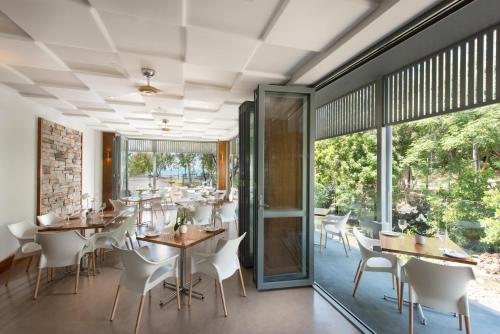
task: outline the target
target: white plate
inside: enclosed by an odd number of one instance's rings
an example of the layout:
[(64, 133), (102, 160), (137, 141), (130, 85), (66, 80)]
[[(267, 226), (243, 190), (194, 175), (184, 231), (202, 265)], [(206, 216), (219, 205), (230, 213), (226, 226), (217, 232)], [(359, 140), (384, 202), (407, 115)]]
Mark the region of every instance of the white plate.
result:
[(218, 227), (208, 226), (203, 228), (205, 229), (204, 230), (207, 232), (214, 232), (219, 230), (219, 228)]
[(451, 257), (463, 259), (467, 259), (469, 257), (468, 254), (460, 252), (447, 248), (440, 248), (444, 255)]
[(400, 232), (390, 231), (381, 231), (382, 234), (387, 236), (396, 237), (401, 235), (401, 233)]
[(157, 237), (161, 234), (160, 233), (159, 231), (146, 231), (148, 232), (144, 233), (145, 237)]
[(40, 225), (40, 227), (51, 228), (58, 228), (64, 226), (64, 223), (53, 223), (55, 224)]

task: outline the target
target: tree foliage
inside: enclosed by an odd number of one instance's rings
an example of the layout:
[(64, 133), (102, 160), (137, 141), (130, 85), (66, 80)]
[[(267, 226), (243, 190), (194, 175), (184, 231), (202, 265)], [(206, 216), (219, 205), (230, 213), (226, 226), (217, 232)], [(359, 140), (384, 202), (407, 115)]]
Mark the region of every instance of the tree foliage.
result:
[(153, 168), (152, 159), (152, 155), (149, 153), (133, 153), (129, 155), (128, 163), (129, 175), (132, 176), (143, 176), (152, 172)]

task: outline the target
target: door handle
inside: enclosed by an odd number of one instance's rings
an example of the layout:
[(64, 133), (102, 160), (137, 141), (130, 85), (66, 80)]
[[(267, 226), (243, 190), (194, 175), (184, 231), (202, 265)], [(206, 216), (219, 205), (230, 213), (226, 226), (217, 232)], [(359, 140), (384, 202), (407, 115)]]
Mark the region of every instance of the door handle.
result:
[(263, 195), (261, 194), (259, 194), (259, 208), (268, 208), (271, 206), (265, 203), (264, 202)]

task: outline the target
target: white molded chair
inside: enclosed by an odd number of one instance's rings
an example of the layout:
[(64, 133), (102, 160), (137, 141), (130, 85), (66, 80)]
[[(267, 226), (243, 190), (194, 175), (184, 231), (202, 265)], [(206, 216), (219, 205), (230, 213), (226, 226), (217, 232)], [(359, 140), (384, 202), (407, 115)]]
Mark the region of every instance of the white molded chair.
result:
[(331, 215), (327, 215), (322, 222), (320, 236), (320, 251), (322, 248), (322, 244), (323, 230), (325, 231), (325, 243), (324, 247), (326, 248), (327, 244), (328, 234), (332, 234), (332, 239), (334, 235), (339, 237), (341, 239), (345, 252), (347, 258), (348, 256), (348, 252), (346, 246), (346, 242), (350, 251), (350, 246), (348, 238), (346, 234), (346, 225), (352, 211), (349, 211), (346, 215), (342, 216)]
[(144, 302), (144, 298), (146, 293), (169, 277), (176, 277), (177, 301), (177, 308), (180, 309), (179, 279), (178, 278), (178, 255), (166, 259), (161, 261), (151, 261), (148, 247), (133, 250), (126, 250), (113, 246), (118, 253), (124, 266), (118, 286), (111, 314), (110, 321), (113, 321), (120, 294), (120, 290), (122, 286), (134, 292), (141, 294), (140, 304), (136, 321), (135, 332), (133, 333), (138, 333), (139, 326)]
[(193, 273), (200, 272), (214, 279), (220, 288), (221, 296), (224, 309), (224, 313), (226, 317), (228, 316), (226, 305), (222, 281), (232, 276), (238, 270), (243, 293), (246, 298), (246, 292), (238, 256), (238, 246), (246, 235), (246, 232), (236, 239), (228, 240), (219, 239), (215, 252), (216, 253), (193, 253), (191, 257), (191, 271), (190, 280), (189, 301), (189, 305), (191, 305), (192, 293), (191, 287)]
[(467, 292), (466, 289), (469, 282), (475, 280), (475, 276), (472, 268), (463, 266), (451, 266), (432, 263), (414, 258), (411, 258), (403, 267), (409, 287), (409, 333), (413, 334), (413, 304), (416, 303), (447, 312), (459, 314), (459, 328), (462, 329), (462, 315), (465, 320), (466, 333), (471, 334), (470, 317)]
[(50, 225), (60, 220), (62, 220), (62, 218), (53, 212), (49, 212), (49, 213), (39, 216), (37, 216), (37, 219), (40, 225)]
[(198, 205), (200, 206), (196, 206), (193, 212), (193, 223), (197, 225), (204, 225), (209, 224), (210, 217), (212, 212), (212, 206), (210, 205)]
[(224, 228), (227, 228), (229, 238), (237, 237), (239, 235), (238, 230), (238, 221), (236, 213), (237, 204), (236, 200), (232, 202), (228, 202), (223, 204), (219, 210), (219, 214), (223, 224)]
[(39, 263), (38, 273), (34, 295), (33, 299), (37, 299), (41, 275), (42, 269), (45, 268), (56, 268), (76, 265), (76, 277), (74, 294), (78, 292), (79, 277), (80, 271), (80, 261), (83, 255), (87, 253), (89, 240), (85, 238), (75, 231), (69, 231), (67, 232), (40, 232), (35, 234), (35, 241), (42, 247), (42, 251)]
[(399, 290), (400, 270), (399, 263), (397, 257), (391, 254), (374, 251), (372, 246), (379, 246), (380, 244), (379, 240), (367, 238), (355, 227), (353, 229), (353, 233), (358, 243), (362, 258), (358, 265), (358, 268), (355, 277), (355, 284), (353, 292), (353, 297), (354, 297), (363, 273), (365, 272), (386, 272), (392, 274), (393, 281), (395, 277), (396, 283), (397, 298), (399, 301), (400, 288)]
[(105, 249), (112, 250), (114, 245), (115, 246), (121, 247), (125, 246), (130, 247), (127, 243), (127, 236), (133, 249), (133, 242), (131, 236), (135, 234), (136, 223), (137, 217), (137, 213), (135, 213), (126, 218), (119, 224), (115, 223), (117, 226), (114, 228), (103, 232), (99, 232), (92, 235), (92, 240), (91, 247), (95, 250), (103, 250)]
[(35, 224), (31, 222), (27, 221), (22, 221), (20, 222), (8, 225), (9, 232), (18, 240), (19, 246), (15, 253), (10, 267), (6, 275), (7, 275), (5, 283), (5, 286), (9, 286), (8, 285), (10, 274), (16, 262), (17, 261), (28, 257), (30, 258), (26, 269), (28, 273), (33, 257), (40, 254), (41, 250), (41, 246), (34, 242), (35, 235), (37, 228)]

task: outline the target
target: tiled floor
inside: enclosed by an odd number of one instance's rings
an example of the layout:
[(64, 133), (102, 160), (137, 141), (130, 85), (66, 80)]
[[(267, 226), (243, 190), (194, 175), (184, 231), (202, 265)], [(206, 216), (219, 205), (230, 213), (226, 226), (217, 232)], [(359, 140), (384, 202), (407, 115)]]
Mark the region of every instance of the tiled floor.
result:
[[(290, 289), (265, 292), (257, 292), (253, 284), (251, 271), (245, 271), (247, 298), (242, 297), (237, 275), (224, 282), (229, 315), (228, 319), (224, 317), (219, 293), (215, 290), (213, 281), (205, 277), (196, 288), (206, 294), (205, 300), (193, 299), (192, 307), (187, 305), (187, 297), (183, 297), (181, 310), (177, 311), (175, 303), (170, 303), (163, 307), (159, 307), (159, 300), (169, 292), (160, 285), (154, 289), (151, 298), (146, 299), (140, 330), (141, 333), (287, 333), (359, 333), (356, 329), (311, 288)], [(121, 265), (112, 253), (107, 253), (105, 262), (101, 266), (101, 273), (94, 277), (81, 276), (80, 289), (77, 295), (73, 295), (74, 275), (59, 271), (55, 282), (49, 284), (43, 275), (38, 301), (31, 300), (36, 276), (34, 268), (28, 273), (24, 272), (26, 262), (19, 262), (8, 289), (4, 285), (5, 274), (0, 275), (0, 333), (92, 333), (132, 333), (140, 297), (125, 290), (121, 295), (114, 322), (109, 322), (109, 317), (116, 288), (121, 269)], [(160, 252), (166, 254), (170, 252), (165, 250)]]

